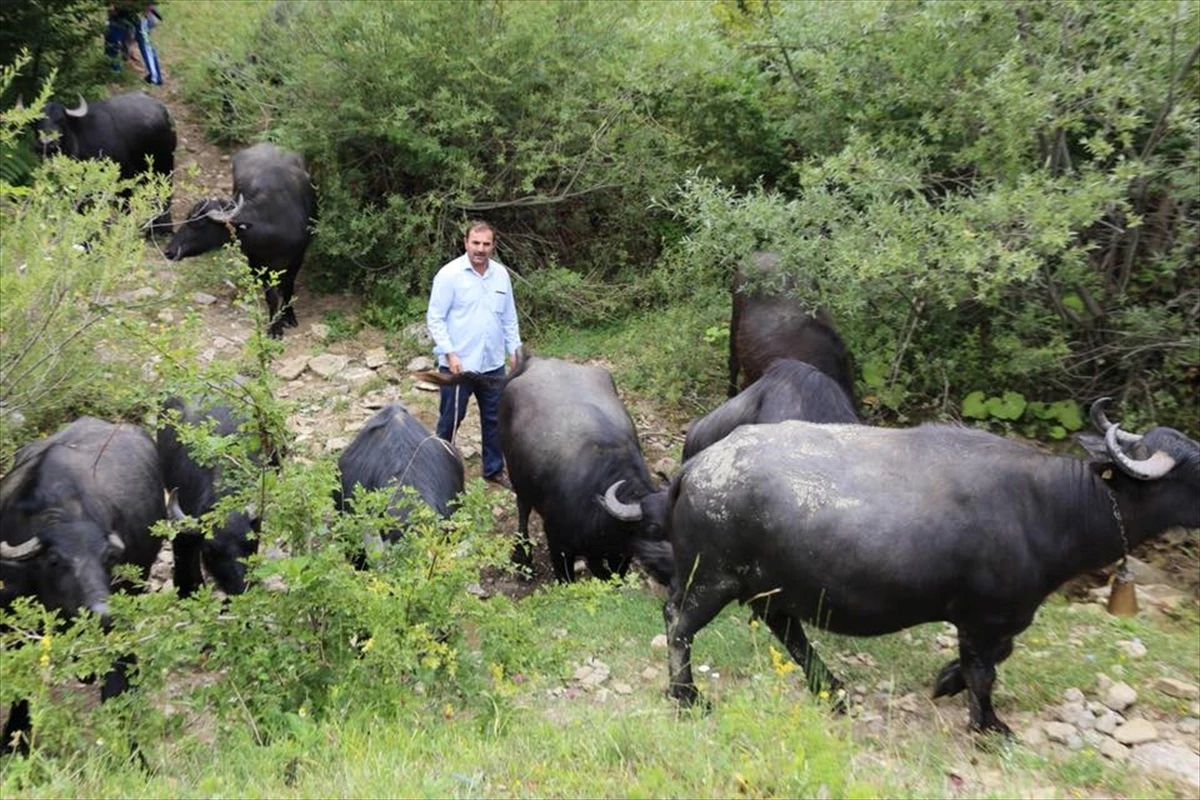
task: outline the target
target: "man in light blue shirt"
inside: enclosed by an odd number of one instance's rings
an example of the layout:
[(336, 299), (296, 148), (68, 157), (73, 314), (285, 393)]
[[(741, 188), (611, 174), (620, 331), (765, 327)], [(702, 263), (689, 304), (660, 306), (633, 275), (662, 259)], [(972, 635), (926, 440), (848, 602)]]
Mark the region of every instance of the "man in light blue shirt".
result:
[(495, 249), (495, 231), (488, 222), (470, 222), (464, 241), (465, 253), (442, 267), (434, 278), (426, 320), (441, 372), (452, 374), (475, 373), (480, 378), (466, 378), (459, 383), (441, 386), (440, 407), (437, 435), (450, 443), (466, 412), (467, 398), (474, 393), (480, 412), (484, 479), (509, 488), (498, 433), (498, 410), (506, 359), (510, 367), (515, 367), (517, 350), (521, 345), (518, 322), (510, 279), (505, 267), (491, 258)]

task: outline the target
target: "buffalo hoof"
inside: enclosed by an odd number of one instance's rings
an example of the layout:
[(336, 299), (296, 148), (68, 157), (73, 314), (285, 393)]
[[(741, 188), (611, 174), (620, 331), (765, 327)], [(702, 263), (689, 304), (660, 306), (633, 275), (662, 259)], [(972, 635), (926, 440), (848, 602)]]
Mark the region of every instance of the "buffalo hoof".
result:
[(297, 318), (293, 309), (289, 307), (283, 312), (282, 319), (283, 325), (290, 328), (294, 328), (298, 327), (298, 323)]
[(932, 697), (953, 696), (965, 690), (966, 686), (962, 673), (959, 660), (955, 659), (944, 666), (940, 671), (935, 681)]
[(268, 337), (272, 339), (279, 340), (283, 338), (283, 327), (281, 323), (272, 323), (268, 329)]
[(694, 684), (674, 684), (667, 690), (667, 695), (677, 701), (681, 708), (691, 708), (698, 707), (702, 710), (711, 710), (711, 703), (703, 698)]
[(991, 719), (980, 724), (972, 722), (970, 726), (971, 730), (982, 737), (984, 737), (983, 741), (1008, 741), (1016, 738), (1011, 728), (993, 715)]

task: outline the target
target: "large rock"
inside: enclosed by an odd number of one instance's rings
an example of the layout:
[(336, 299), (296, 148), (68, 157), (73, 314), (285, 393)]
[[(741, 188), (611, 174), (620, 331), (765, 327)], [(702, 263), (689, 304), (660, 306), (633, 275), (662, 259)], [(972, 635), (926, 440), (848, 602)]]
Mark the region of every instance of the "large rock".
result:
[(331, 378), (346, 368), (348, 364), (348, 358), (344, 356), (331, 354), (322, 354), (309, 359), (307, 363), (308, 368), (320, 376), (327, 378)]
[(1163, 693), (1169, 696), (1181, 699), (1192, 700), (1200, 698), (1200, 686), (1184, 681), (1168, 677), (1161, 677), (1154, 683), (1154, 688)]
[(1189, 787), (1194, 794), (1200, 791), (1200, 755), (1180, 745), (1163, 742), (1154, 742), (1133, 747), (1130, 763), (1148, 772), (1165, 777), (1170, 777)]
[(1138, 695), (1136, 691), (1125, 682), (1115, 682), (1103, 694), (1101, 699), (1105, 706), (1114, 711), (1121, 712), (1136, 702)]
[(1155, 725), (1146, 719), (1133, 719), (1118, 727), (1114, 730), (1112, 735), (1115, 740), (1126, 745), (1137, 745), (1157, 740), (1159, 735)]
[(304, 355), (285, 360), (278, 365), (275, 370), (276, 374), (284, 380), (288, 381), (295, 380), (306, 370), (309, 358)]

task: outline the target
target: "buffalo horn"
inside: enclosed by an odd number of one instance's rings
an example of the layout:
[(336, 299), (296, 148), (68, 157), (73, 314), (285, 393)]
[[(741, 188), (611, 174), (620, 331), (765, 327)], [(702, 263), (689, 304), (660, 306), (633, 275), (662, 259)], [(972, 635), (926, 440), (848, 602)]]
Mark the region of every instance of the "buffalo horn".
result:
[(0, 540), (0, 559), (15, 561), (23, 560), (32, 557), (41, 549), (42, 543), (38, 537), (33, 537), (19, 545), (11, 545), (8, 543)]
[(226, 211), (219, 208), (212, 209), (205, 214), (211, 220), (221, 223), (226, 223), (231, 222), (242, 209), (244, 202), (244, 196), (239, 194), (232, 209)]
[(167, 518), (172, 521), (180, 521), (186, 517), (179, 504), (178, 499), (178, 487), (174, 487), (170, 491), (166, 493), (165, 501)]
[(79, 104), (77, 107), (70, 109), (66, 109), (65, 112), (68, 116), (79, 118), (86, 116), (88, 109), (88, 105), (85, 99), (79, 94)]
[(115, 532), (110, 532), (108, 539), (109, 544), (118, 554), (123, 554), (125, 550), (125, 544), (122, 538)]
[(17, 98), (14, 110), (19, 111), (25, 111), (25, 106), (23, 100), (23, 95), (19, 94)]
[[(1107, 418), (1104, 409), (1111, 398), (1106, 396), (1096, 399), (1090, 409), (1090, 419), (1094, 427), (1107, 438), (1107, 433), (1113, 425)], [(1119, 441), (1123, 444), (1132, 444), (1141, 440), (1141, 435), (1120, 431), (1118, 435)]]
[(601, 503), (612, 516), (620, 520), (628, 522), (639, 521), (642, 517), (642, 509), (640, 504), (626, 503), (619, 501), (616, 496), (617, 489), (626, 481), (623, 479), (616, 482), (609, 487), (602, 498), (599, 498)]
[(1120, 433), (1118, 424), (1113, 424), (1108, 430), (1105, 436), (1106, 449), (1114, 459), (1121, 470), (1132, 477), (1144, 480), (1153, 480), (1163, 477), (1175, 466), (1176, 462), (1174, 458), (1164, 451), (1158, 451), (1148, 458), (1143, 460), (1137, 460), (1133, 459), (1122, 451), (1119, 442)]

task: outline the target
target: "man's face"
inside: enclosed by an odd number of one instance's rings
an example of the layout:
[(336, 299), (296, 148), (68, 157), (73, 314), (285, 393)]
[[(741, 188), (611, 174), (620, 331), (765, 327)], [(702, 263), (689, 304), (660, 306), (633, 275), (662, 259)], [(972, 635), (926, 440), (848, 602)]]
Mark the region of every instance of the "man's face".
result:
[(472, 267), (479, 272), (484, 271), (494, 251), (494, 233), (486, 228), (469, 231), (464, 241), (465, 249)]

